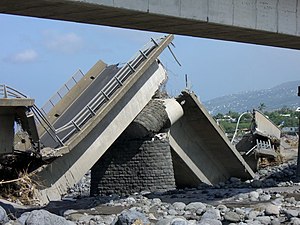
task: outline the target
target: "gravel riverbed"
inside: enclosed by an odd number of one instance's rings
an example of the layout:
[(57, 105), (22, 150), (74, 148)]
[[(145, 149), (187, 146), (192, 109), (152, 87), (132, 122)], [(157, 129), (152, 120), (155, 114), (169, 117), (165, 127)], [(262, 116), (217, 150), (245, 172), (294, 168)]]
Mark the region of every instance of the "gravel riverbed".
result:
[(295, 182), (296, 161), (294, 157), (288, 161), (278, 166), (268, 167), (259, 170), (253, 180), (243, 181), (234, 177), (213, 187), (202, 184), (196, 188), (190, 188), (170, 191), (162, 193), (150, 193), (146, 192), (136, 193), (130, 196), (122, 196), (113, 195), (102, 197), (89, 197), (90, 172), (60, 201), (52, 202), (44, 207), (23, 206), (0, 199), (0, 224), (28, 225), (55, 224), (61, 225), (68, 224), (100, 224), (104, 225), (109, 224), (124, 225), (135, 224), (180, 225), (197, 224), (201, 225), (238, 224), (242, 225), (251, 224), (255, 225), (280, 224), (300, 224), (300, 184)]

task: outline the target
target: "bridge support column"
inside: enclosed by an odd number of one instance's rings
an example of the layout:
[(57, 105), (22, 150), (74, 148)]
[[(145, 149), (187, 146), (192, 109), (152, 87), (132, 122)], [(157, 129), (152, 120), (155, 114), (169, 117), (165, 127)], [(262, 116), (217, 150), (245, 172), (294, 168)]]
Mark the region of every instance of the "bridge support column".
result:
[(24, 122), (23, 118), (26, 117), (26, 111), (29, 109), (27, 108), (33, 106), (35, 100), (31, 99), (25, 99), (19, 98), (13, 99), (5, 98), (1, 98), (0, 101), (0, 154), (7, 154), (12, 153), (14, 149), (14, 123), (17, 118), (21, 123), (25, 123)]
[(0, 138), (0, 154), (8, 154), (13, 152), (14, 133), (14, 114), (8, 114), (4, 115), (0, 115)]
[(175, 181), (169, 142), (167, 138), (157, 138), (146, 137), (140, 139), (123, 141), (121, 140), (114, 144), (92, 168), (91, 195), (108, 195), (113, 193), (121, 195), (125, 195), (143, 191), (165, 191), (175, 189)]
[(131, 194), (135, 192), (146, 191), (166, 191), (176, 188), (171, 152), (168, 135), (169, 128), (174, 123), (183, 115), (183, 111), (179, 103), (174, 99), (156, 99), (149, 102), (147, 105), (123, 133), (120, 137), (95, 165), (92, 169), (91, 190), (91, 195), (106, 195), (114, 193), (121, 195)]

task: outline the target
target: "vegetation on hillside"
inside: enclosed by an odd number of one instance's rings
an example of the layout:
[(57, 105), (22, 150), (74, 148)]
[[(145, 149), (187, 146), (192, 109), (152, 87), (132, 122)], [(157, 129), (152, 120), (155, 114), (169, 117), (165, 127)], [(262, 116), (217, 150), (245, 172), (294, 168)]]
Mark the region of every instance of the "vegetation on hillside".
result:
[[(297, 112), (293, 109), (284, 106), (280, 110), (276, 110), (271, 112), (264, 111), (265, 106), (264, 102), (263, 104), (262, 102), (258, 108), (276, 125), (282, 128), (283, 127), (298, 127), (299, 118), (299, 112)], [(233, 134), (235, 130), (238, 119), (240, 117), (241, 113), (240, 113), (229, 111), (229, 112), (225, 114), (219, 113), (218, 114), (214, 116), (214, 118), (217, 122), (228, 135)], [(240, 131), (245, 131), (248, 129), (250, 129), (252, 117), (252, 113), (250, 111), (249, 113), (245, 113), (240, 119), (239, 128)]]

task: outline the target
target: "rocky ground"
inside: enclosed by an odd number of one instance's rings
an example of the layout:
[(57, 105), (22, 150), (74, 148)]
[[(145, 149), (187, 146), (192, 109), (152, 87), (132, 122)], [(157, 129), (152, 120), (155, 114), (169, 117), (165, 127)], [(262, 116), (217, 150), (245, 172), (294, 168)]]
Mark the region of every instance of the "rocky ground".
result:
[(121, 197), (114, 195), (103, 197), (88, 197), (89, 190), (90, 174), (87, 174), (60, 202), (53, 202), (42, 208), (23, 206), (3, 200), (0, 201), (0, 224), (24, 224), (28, 225), (47, 224), (114, 224), (118, 225), (133, 224), (139, 225), (144, 224), (170, 225), (207, 224), (213, 225), (224, 224), (275, 224), (300, 224), (300, 183), (295, 183), (296, 159), (296, 150), (286, 150), (285, 154), (286, 162), (278, 166), (268, 167), (259, 170), (254, 179), (243, 182), (239, 179), (234, 177), (213, 187), (201, 185), (197, 188), (170, 191), (163, 193), (137, 193), (131, 196)]

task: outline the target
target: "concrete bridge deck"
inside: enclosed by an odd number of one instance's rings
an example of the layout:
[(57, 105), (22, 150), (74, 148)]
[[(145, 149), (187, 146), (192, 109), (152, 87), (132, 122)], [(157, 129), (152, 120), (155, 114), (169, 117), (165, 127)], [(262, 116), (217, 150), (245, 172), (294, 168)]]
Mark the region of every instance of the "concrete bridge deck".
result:
[[(72, 135), (66, 141), (60, 150), (64, 152), (63, 156), (59, 157), (36, 174), (37, 180), (41, 183), (40, 190), (36, 195), (43, 202), (50, 200), (60, 199), (61, 195), (65, 193), (67, 189), (77, 183), (84, 175), (97, 161), (141, 111), (166, 79), (166, 73), (164, 69), (157, 59), (160, 54), (168, 45), (173, 40), (173, 36), (169, 35), (159, 42), (152, 43), (151, 51), (147, 56), (140, 52), (138, 57), (142, 57), (143, 61), (138, 61), (134, 68), (129, 68), (130, 75), (127, 79), (113, 95), (109, 96), (109, 101), (96, 111), (97, 107), (92, 109), (97, 113), (91, 117), (85, 117), (84, 122), (79, 129), (73, 132), (75, 127), (73, 125)], [(96, 105), (92, 104), (91, 107)]]

